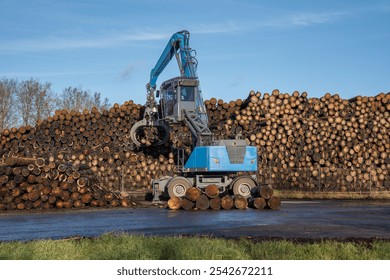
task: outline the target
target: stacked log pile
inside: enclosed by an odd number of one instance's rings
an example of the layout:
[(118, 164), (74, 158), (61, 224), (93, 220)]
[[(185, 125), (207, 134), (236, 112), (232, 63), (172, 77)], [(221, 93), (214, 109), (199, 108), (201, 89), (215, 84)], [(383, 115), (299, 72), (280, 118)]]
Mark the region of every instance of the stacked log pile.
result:
[[(261, 183), (271, 184), (274, 188), (300, 190), (330, 190), (341, 191), (390, 190), (390, 93), (369, 97), (358, 96), (348, 100), (343, 99), (336, 95), (327, 94), (320, 98), (309, 98), (306, 93), (284, 94), (275, 89), (270, 95), (252, 91), (246, 99), (227, 102), (213, 98), (205, 101), (208, 112), (211, 129), (217, 139), (232, 138), (241, 135), (249, 144), (258, 146), (259, 179)], [(79, 166), (80, 170), (74, 170), (91, 179), (91, 194), (95, 188), (116, 194), (124, 190), (136, 190), (144, 193), (150, 191), (152, 179), (164, 176), (177, 174), (176, 159), (176, 148), (183, 148), (188, 155), (191, 150), (191, 133), (185, 125), (175, 125), (171, 127), (170, 141), (161, 147), (142, 150), (135, 149), (129, 134), (132, 125), (142, 117), (143, 107), (130, 101), (120, 105), (116, 104), (108, 110), (101, 112), (95, 108), (83, 112), (59, 110), (51, 117), (40, 122), (34, 127), (28, 126), (6, 129), (0, 132), (0, 204), (7, 209), (8, 201), (13, 202), (11, 209), (20, 204), (18, 194), (11, 199), (15, 178), (22, 197), (31, 191), (25, 184), (36, 185), (40, 188), (46, 184), (51, 188), (63, 182), (77, 185), (77, 181), (68, 174), (57, 169), (61, 166)], [(43, 160), (45, 164), (28, 163), (17, 165), (6, 161), (16, 158)], [(30, 175), (37, 177), (33, 183), (28, 182)], [(59, 172), (52, 179), (49, 174)], [(72, 207), (76, 207), (73, 200)]]
[[(135, 152), (129, 136), (129, 132), (132, 126), (140, 117), (141, 106), (130, 101), (120, 106), (116, 104), (109, 110), (100, 112), (95, 108), (81, 112), (62, 110), (56, 111), (54, 116), (42, 121), (35, 127), (26, 126), (18, 128), (5, 129), (0, 135), (0, 158), (0, 209), (62, 208), (92, 206), (130, 206), (135, 203), (121, 191), (131, 189), (136, 189), (144, 193), (150, 188), (150, 179), (171, 174), (176, 170), (173, 153), (167, 151), (152, 151), (147, 154), (139, 151)], [(42, 193), (42, 184), (54, 190), (62, 187), (62, 194), (58, 193), (53, 194), (59, 199), (52, 198), (49, 202), (45, 198), (53, 193), (46, 194), (32, 201), (26, 198), (26, 193), (33, 190)], [(80, 186), (84, 180), (89, 183), (84, 186)], [(29, 167), (31, 174), (26, 174)], [(20, 190), (20, 195), (13, 189)], [(31, 173), (36, 177), (33, 181)], [(32, 207), (30, 202), (36, 203)], [(22, 170), (24, 177), (20, 174)], [(80, 203), (79, 195), (82, 199)], [(47, 193), (47, 189), (43, 189)]]
[(20, 210), (60, 208), (78, 208), (88, 206), (131, 206), (131, 202), (129, 197), (120, 197), (114, 193), (100, 187), (96, 183), (96, 177), (87, 166), (71, 163), (60, 163), (53, 161), (47, 161), (42, 158), (33, 158), (11, 157), (6, 159), (0, 165), (0, 196), (2, 199), (0, 202), (0, 210), (12, 210), (16, 209)]
[[(35, 158), (40, 157), (61, 162), (69, 162), (85, 166), (93, 172), (108, 190), (116, 190), (118, 186), (118, 180), (121, 176), (126, 178), (126, 188), (147, 188), (152, 178), (171, 174), (175, 171), (174, 156), (166, 146), (158, 150), (152, 150), (145, 153), (138, 151), (134, 151), (134, 146), (131, 142), (129, 132), (133, 124), (140, 119), (141, 106), (130, 101), (120, 106), (116, 104), (109, 110), (100, 112), (95, 108), (81, 112), (62, 110), (56, 111), (54, 116), (44, 120), (35, 127), (23, 127), (4, 130), (1, 134), (1, 144), (0, 157), (7, 157), (14, 156)], [(174, 128), (172, 134), (172, 142), (182, 143), (184, 137), (177, 137), (179, 128)]]
[[(341, 98), (337, 95), (327, 94), (320, 98), (308, 98), (306, 93), (281, 94), (277, 89), (270, 94), (263, 94), (252, 91), (244, 102), (238, 100), (235, 105), (231, 103), (206, 101), (207, 107), (212, 111), (210, 119), (211, 124), (220, 128), (222, 132), (215, 134), (224, 137), (231, 137), (240, 132), (249, 143), (258, 147), (259, 171), (260, 179), (267, 183), (271, 183), (274, 187), (303, 190), (359, 191), (378, 190), (390, 190), (390, 93), (382, 93), (374, 97), (364, 97), (360, 96), (347, 100)], [(220, 113), (224, 116), (222, 118), (214, 117)], [(240, 107), (234, 111), (229, 109)]]
[(216, 210), (223, 210), (238, 209), (243, 210), (248, 208), (260, 209), (258, 210), (267, 209), (279, 209), (281, 205), (280, 197), (273, 195), (273, 188), (269, 185), (263, 184), (265, 185), (258, 186), (252, 189), (251, 196), (248, 198), (238, 195), (233, 196), (228, 193), (220, 193), (218, 186), (212, 184), (207, 186), (203, 191), (194, 187), (187, 189), (185, 196), (181, 198), (175, 197), (170, 198), (167, 204), (169, 209), (174, 210), (182, 209), (187, 210), (205, 210), (209, 209)]

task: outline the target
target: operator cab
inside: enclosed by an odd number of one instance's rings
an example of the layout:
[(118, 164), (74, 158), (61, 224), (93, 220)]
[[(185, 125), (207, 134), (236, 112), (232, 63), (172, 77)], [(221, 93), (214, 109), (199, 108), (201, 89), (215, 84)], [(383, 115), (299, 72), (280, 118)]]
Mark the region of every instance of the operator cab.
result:
[(196, 100), (202, 97), (200, 96), (198, 86), (200, 82), (196, 79), (178, 77), (166, 81), (161, 85), (159, 94), (160, 98), (161, 114), (162, 114), (161, 118), (167, 118), (175, 122), (184, 120), (183, 110), (192, 111), (199, 110), (198, 106), (203, 106), (203, 100)]

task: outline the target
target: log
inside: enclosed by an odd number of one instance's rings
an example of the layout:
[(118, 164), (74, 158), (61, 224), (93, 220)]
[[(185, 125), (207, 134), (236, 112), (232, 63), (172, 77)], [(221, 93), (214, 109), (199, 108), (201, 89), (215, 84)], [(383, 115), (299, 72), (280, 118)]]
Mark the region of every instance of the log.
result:
[(77, 180), (77, 185), (80, 187), (84, 187), (88, 185), (88, 179), (84, 177), (82, 177)]
[(131, 207), (132, 205), (130, 198), (126, 197), (125, 197), (121, 199), (120, 203), (122, 207)]
[(40, 168), (43, 168), (45, 165), (45, 159), (43, 158), (39, 158), (35, 159), (35, 165)]
[(191, 187), (186, 190), (185, 196), (188, 200), (196, 202), (199, 197), (200, 197), (201, 193), (200, 189), (199, 189), (195, 187)]
[(270, 198), (267, 202), (268, 207), (271, 209), (279, 209), (281, 205), (281, 201), (279, 197), (275, 196), (274, 196)]
[(73, 206), (76, 208), (80, 208), (85, 207), (85, 205), (81, 200), (77, 200), (73, 202)]
[(214, 197), (216, 198), (211, 198), (209, 202), (210, 206), (211, 209), (216, 210), (220, 210), (221, 208), (221, 199), (218, 197)]
[(39, 190), (35, 190), (31, 192), (28, 195), (28, 199), (33, 202), (35, 202), (40, 196), (40, 192)]
[(219, 187), (216, 185), (209, 185), (207, 186), (206, 186), (205, 190), (205, 194), (210, 198), (217, 198), (219, 195)]
[(89, 193), (85, 193), (81, 195), (81, 201), (85, 204), (89, 204), (87, 203), (91, 202), (92, 198), (92, 195)]
[(267, 206), (267, 202), (265, 198), (261, 197), (251, 197), (249, 201), (249, 206), (256, 209), (263, 209)]
[(209, 198), (204, 194), (202, 194), (196, 199), (196, 203), (195, 204), (197, 209), (201, 210), (205, 210), (209, 208), (210, 206)]
[(175, 197), (173, 197), (169, 199), (167, 204), (169, 209), (173, 210), (177, 210), (180, 209), (181, 205), (181, 198)]
[(5, 164), (11, 167), (26, 166), (27, 166), (30, 164), (35, 164), (36, 160), (37, 159), (32, 158), (18, 157), (9, 157), (4, 160), (4, 162)]
[(221, 198), (221, 207), (226, 210), (228, 210), (232, 209), (234, 205), (234, 200), (228, 195), (226, 195)]
[(254, 197), (262, 197), (266, 199), (270, 199), (273, 195), (273, 188), (269, 185), (263, 184), (265, 185), (257, 186), (251, 189), (251, 195)]
[(185, 197), (183, 197), (181, 203), (181, 207), (185, 210), (190, 210), (194, 208), (195, 206), (195, 202)]
[(248, 207), (248, 203), (247, 199), (242, 196), (238, 195), (235, 195), (234, 200), (234, 206), (238, 209), (242, 210), (247, 208)]

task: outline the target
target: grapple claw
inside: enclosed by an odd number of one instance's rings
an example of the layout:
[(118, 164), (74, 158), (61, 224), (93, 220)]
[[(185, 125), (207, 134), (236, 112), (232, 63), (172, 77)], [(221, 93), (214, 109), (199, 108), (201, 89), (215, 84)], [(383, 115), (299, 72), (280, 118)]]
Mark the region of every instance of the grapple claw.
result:
[(168, 141), (170, 136), (169, 127), (165, 121), (159, 120), (150, 121), (143, 119), (133, 125), (130, 131), (130, 137), (133, 142), (137, 147), (141, 147), (156, 146), (162, 145)]

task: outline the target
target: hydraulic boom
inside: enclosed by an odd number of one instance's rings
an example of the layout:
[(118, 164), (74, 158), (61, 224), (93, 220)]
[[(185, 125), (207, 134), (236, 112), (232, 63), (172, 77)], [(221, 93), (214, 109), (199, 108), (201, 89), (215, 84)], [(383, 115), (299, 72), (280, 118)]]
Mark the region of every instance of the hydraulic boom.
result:
[[(161, 55), (154, 68), (151, 70), (149, 83), (146, 86), (147, 92), (145, 108), (143, 119), (134, 125), (130, 132), (131, 139), (137, 147), (155, 145), (163, 145), (169, 138), (169, 122), (176, 122), (185, 121), (191, 130), (196, 140), (195, 145), (209, 144), (211, 140), (211, 133), (208, 127), (208, 120), (200, 89), (196, 71), (198, 62), (195, 57), (196, 52), (189, 47), (190, 32), (184, 30), (173, 34)], [(160, 104), (157, 103), (155, 94), (157, 80), (159, 76), (170, 62), (175, 55), (180, 72), (180, 76), (164, 82), (161, 87), (161, 94)], [(157, 97), (160, 93), (157, 90)]]

